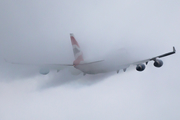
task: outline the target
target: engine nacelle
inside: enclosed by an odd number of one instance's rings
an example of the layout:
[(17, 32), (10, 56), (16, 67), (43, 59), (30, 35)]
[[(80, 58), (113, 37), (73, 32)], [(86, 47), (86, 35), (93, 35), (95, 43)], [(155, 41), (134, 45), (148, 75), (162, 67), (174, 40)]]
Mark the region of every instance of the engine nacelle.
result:
[(39, 73), (43, 75), (47, 75), (50, 71), (49, 69), (45, 68), (41, 68), (39, 71)]
[(157, 67), (161, 67), (163, 65), (163, 61), (158, 59), (157, 58), (154, 62), (154, 66)]
[(139, 64), (138, 66), (137, 64), (136, 70), (139, 71), (143, 71), (145, 69), (145, 65), (143, 64)]

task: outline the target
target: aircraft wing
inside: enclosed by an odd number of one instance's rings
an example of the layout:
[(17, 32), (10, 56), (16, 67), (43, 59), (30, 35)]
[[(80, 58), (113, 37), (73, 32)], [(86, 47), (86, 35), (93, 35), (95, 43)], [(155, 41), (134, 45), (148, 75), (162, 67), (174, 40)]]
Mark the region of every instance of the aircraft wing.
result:
[[(6, 59), (5, 60), (4, 58), (5, 62), (12, 64), (20, 65), (33, 66), (44, 68), (53, 69), (62, 69), (68, 67), (73, 67), (76, 65), (70, 64), (38, 64), (26, 63), (16, 62), (12, 62)], [(80, 63), (79, 65), (84, 65), (96, 63), (104, 61), (105, 60), (100, 60), (91, 62)]]
[(158, 58), (160, 58), (168, 56), (176, 53), (176, 51), (175, 47), (173, 47), (173, 51), (171, 52), (166, 53), (158, 56), (147, 59), (140, 61), (134, 62), (133, 65), (143, 64), (144, 63), (148, 64), (148, 62), (153, 60), (154, 61)]
[(12, 62), (8, 60), (4, 59), (5, 61), (6, 62), (12, 64), (21, 65), (30, 66), (34, 66), (42, 68), (55, 69), (64, 69), (62, 68), (73, 66), (73, 64), (40, 64), (26, 63), (16, 62)]
[[(73, 67), (77, 65), (73, 64), (34, 64), (22, 63), (12, 62), (5, 60), (7, 62), (12, 64), (25, 65), (36, 66), (38, 67), (47, 69), (52, 70), (56, 70), (58, 71), (68, 67), (71, 68), (75, 68)], [(152, 61), (156, 61), (157, 58), (160, 58), (168, 56), (176, 53), (176, 51), (175, 47), (173, 47), (173, 51), (165, 53), (165, 54), (160, 55), (147, 59), (131, 63), (124, 65), (123, 71), (124, 70), (125, 72), (127, 68), (131, 65), (137, 65), (141, 67), (143, 67), (140, 65), (145, 63), (148, 64), (148, 62), (154, 60)], [(79, 63), (78, 66), (81, 65), (87, 65), (97, 63), (103, 62), (105, 60), (101, 60), (97, 61), (89, 62)], [(120, 70), (116, 71), (119, 72), (119, 71)], [(159, 67), (161, 66), (156, 66)]]

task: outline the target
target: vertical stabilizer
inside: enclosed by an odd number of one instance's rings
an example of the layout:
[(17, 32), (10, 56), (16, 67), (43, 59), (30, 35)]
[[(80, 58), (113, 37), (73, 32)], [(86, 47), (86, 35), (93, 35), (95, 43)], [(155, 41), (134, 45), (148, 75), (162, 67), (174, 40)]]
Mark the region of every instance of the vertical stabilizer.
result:
[(75, 61), (73, 63), (74, 65), (78, 65), (80, 62), (84, 61), (83, 56), (83, 54), (78, 43), (75, 38), (73, 34), (71, 32), (70, 37), (73, 49), (74, 57), (75, 57)]

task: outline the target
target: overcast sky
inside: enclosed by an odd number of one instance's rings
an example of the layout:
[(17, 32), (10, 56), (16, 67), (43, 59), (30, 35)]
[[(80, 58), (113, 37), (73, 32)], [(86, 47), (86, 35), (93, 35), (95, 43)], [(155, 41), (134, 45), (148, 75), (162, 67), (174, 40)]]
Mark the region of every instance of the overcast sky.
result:
[[(15, 0), (1, 0), (0, 5), (0, 120), (41, 120), (60, 120), (97, 120), (101, 119), (106, 120), (117, 120), (121, 119), (126, 120), (156, 120), (160, 119), (167, 120), (176, 120), (180, 119), (180, 73), (179, 75), (180, 57), (179, 53), (180, 45), (180, 1), (178, 0), (153, 0), (149, 1), (139, 0), (110, 0), (91, 0), (87, 1), (83, 0), (53, 0), (33, 0), (29, 1)], [(172, 46), (175, 46), (177, 50), (176, 54), (162, 59), (165, 65), (161, 68), (155, 68), (151, 61), (143, 72), (137, 72), (135, 68), (124, 73), (122, 71), (118, 74), (114, 72), (106, 74), (79, 76), (72, 76), (67, 69), (57, 73), (53, 71), (48, 75), (44, 76), (39, 74), (38, 68), (31, 66), (25, 66), (11, 65), (4, 62), (4, 58), (16, 62), (39, 63), (64, 63), (68, 64), (72, 63), (74, 59), (69, 34), (73, 32), (82, 49), (86, 59), (97, 59), (102, 57), (106, 54), (120, 48), (125, 48), (130, 51), (132, 56), (141, 59), (152, 57), (167, 52), (172, 51)]]

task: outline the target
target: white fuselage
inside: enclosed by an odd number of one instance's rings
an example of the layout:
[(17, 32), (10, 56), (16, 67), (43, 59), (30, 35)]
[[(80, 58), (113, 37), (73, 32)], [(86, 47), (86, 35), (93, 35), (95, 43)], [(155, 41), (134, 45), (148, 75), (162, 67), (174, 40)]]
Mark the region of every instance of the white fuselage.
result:
[(105, 57), (104, 61), (100, 62), (93, 63), (80, 65), (76, 65), (75, 68), (81, 71), (86, 74), (93, 74), (104, 73), (113, 71), (117, 71), (129, 67), (129, 57), (128, 53), (124, 50), (120, 49), (121, 50), (118, 50), (110, 54)]

